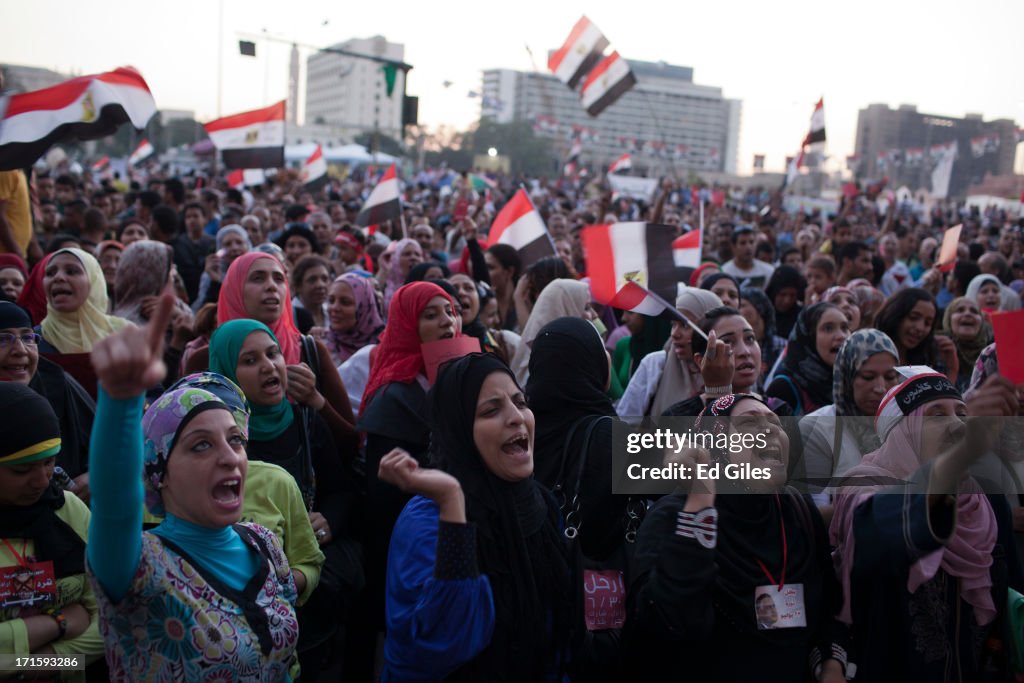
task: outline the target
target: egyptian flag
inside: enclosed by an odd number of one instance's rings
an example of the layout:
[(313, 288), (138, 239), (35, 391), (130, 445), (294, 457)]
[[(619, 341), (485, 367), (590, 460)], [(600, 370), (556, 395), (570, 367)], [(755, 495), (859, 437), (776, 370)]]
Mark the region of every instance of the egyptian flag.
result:
[(111, 135), (124, 123), (129, 123), (138, 130), (142, 130), (156, 111), (156, 104), (143, 77), (133, 67), (122, 67), (110, 72), (75, 78), (45, 89), (13, 95), (6, 99), (0, 97), (0, 171), (29, 167), (54, 144), (96, 139)]
[(677, 267), (674, 244), (677, 229), (673, 226), (636, 222), (624, 222), (610, 224), (587, 226), (581, 234), (586, 264), (586, 271), (591, 279), (591, 290), (595, 300), (601, 303), (611, 302), (627, 282), (634, 282), (664, 299), (674, 302), (679, 282), (687, 282), (693, 267)]
[(826, 140), (825, 126), (823, 108), (823, 97), (816, 104), (811, 119), (810, 128), (803, 143), (805, 146), (818, 143), (824, 143)]
[(129, 158), (129, 165), (134, 166), (152, 155), (155, 151), (153, 146), (147, 139), (143, 139), (137, 147), (132, 153)]
[(543, 257), (557, 255), (544, 222), (525, 191), (520, 188), (513, 197), (505, 204), (492, 223), (488, 237), (488, 245), (507, 244), (517, 249), (524, 268)]
[(792, 185), (799, 175), (799, 168), (803, 165), (804, 153), (803, 147), (795, 157), (787, 157), (787, 170), (780, 191)]
[(265, 174), (263, 169), (236, 169), (228, 174), (226, 178), (229, 187), (240, 190), (247, 186), (258, 186), (265, 182)]
[(329, 180), (327, 173), (327, 165), (322, 153), (322, 149), (319, 143), (311, 156), (305, 160), (301, 173), (301, 178), (306, 190), (313, 192), (320, 190)]
[(700, 266), (702, 259), (702, 234), (699, 227), (678, 237), (672, 242), (672, 249), (673, 261), (677, 268), (690, 268), (695, 269)]
[(613, 174), (622, 171), (631, 169), (631, 156), (629, 153), (625, 153), (614, 161), (608, 168), (608, 174)]
[(93, 164), (91, 168), (92, 172), (97, 173), (102, 171), (107, 168), (110, 164), (110, 157), (105, 155)]
[(586, 16), (582, 16), (575, 25), (563, 46), (549, 57), (548, 68), (573, 91), (580, 81), (600, 60), (604, 50), (609, 45), (608, 41), (599, 30)]
[(588, 75), (581, 91), (581, 98), (583, 106), (591, 116), (596, 117), (605, 109), (616, 101), (625, 93), (636, 85), (637, 81), (626, 60), (620, 57), (619, 52), (613, 52), (596, 66)]
[(680, 320), (685, 320), (675, 307), (664, 299), (632, 281), (628, 281), (615, 295), (610, 301), (603, 302), (594, 294), (595, 300), (621, 310), (626, 310), (652, 317), (667, 317)]
[(572, 177), (576, 174), (582, 149), (582, 144), (578, 136), (574, 140), (569, 152), (568, 158), (563, 167), (563, 175)]
[(383, 175), (371, 192), (356, 219), (356, 224), (362, 227), (378, 224), (390, 220), (398, 220), (401, 216), (401, 210), (399, 186), (394, 164), (392, 164)]
[(285, 101), (283, 100), (271, 106), (218, 119), (205, 124), (204, 127), (214, 145), (221, 153), (224, 164), (229, 169), (279, 168), (284, 166), (285, 122)]

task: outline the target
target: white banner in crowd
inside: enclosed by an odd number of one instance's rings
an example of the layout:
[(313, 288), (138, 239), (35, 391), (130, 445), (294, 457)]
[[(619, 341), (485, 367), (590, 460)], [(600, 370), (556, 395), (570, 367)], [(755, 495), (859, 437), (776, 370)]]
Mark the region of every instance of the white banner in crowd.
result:
[(658, 183), (657, 179), (615, 175), (608, 175), (607, 179), (612, 188), (614, 193), (636, 199), (643, 200), (648, 202), (652, 201)]

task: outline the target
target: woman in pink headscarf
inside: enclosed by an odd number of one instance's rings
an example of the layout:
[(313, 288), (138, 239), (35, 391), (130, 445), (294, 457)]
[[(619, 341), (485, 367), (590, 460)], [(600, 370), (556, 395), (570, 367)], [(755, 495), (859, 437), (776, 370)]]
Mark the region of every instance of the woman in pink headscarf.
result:
[(399, 288), (403, 286), (410, 270), (424, 260), (422, 249), (418, 242), (411, 238), (404, 238), (400, 240), (391, 242), (380, 257), (382, 265), (381, 274), (384, 278), (384, 310), (388, 312), (391, 299)]
[[(990, 636), (1002, 636), (993, 625), (1007, 603), (1007, 581), (1018, 588), (1022, 580), (1014, 544), (1009, 507), (1003, 495), (985, 495), (976, 480), (967, 475), (967, 468), (988, 449), (978, 441), (983, 430), (978, 423), (964, 425), (968, 410), (957, 388), (943, 375), (932, 370), (914, 373), (911, 368), (901, 368), (906, 380), (889, 391), (877, 410), (875, 427), (883, 446), (864, 457), (860, 465), (848, 471), (835, 498), (835, 511), (830, 530), (836, 568), (843, 585), (844, 603), (839, 618), (852, 626), (857, 650), (850, 659), (858, 663), (857, 680), (979, 681), (987, 664), (982, 646)], [(989, 415), (1016, 411), (1014, 389), (993, 384), (988, 399), (995, 397), (1002, 409), (978, 411)]]

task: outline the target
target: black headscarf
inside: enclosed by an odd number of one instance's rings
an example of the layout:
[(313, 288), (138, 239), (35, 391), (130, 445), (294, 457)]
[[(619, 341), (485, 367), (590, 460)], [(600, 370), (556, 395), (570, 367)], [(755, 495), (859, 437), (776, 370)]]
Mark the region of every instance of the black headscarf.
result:
[(807, 283), (803, 275), (795, 267), (783, 265), (775, 269), (767, 284), (765, 291), (774, 308), (776, 295), (783, 289), (794, 287), (797, 291), (797, 302), (791, 310), (784, 312), (776, 312), (777, 334), (783, 337), (788, 337), (802, 308), (800, 302), (804, 300)]
[(541, 329), (532, 346), (526, 393), (536, 421), (534, 456), (536, 478), (543, 483), (550, 485), (558, 478), (564, 442), (572, 427), (580, 418), (593, 415), (614, 416), (615, 412), (605, 391), (609, 376), (607, 355), (601, 338), (592, 324), (580, 318), (564, 317), (550, 322)]
[(453, 680), (481, 681), (541, 681), (567, 645), (571, 630), (572, 592), (567, 549), (560, 529), (559, 514), (553, 500), (532, 477), (516, 482), (507, 482), (494, 475), (485, 465), (473, 439), (477, 400), (483, 383), (490, 374), (501, 371), (516, 381), (509, 367), (492, 354), (478, 352), (444, 365), (428, 398), (432, 426), (431, 463), (459, 480), (465, 497), (467, 520), (478, 525), (478, 558), (481, 572), (489, 578), (494, 599), (496, 623), (491, 641), (482, 653), (451, 676)]
[(833, 369), (820, 356), (817, 349), (817, 326), (823, 314), (830, 309), (837, 309), (835, 305), (824, 302), (819, 302), (801, 310), (795, 325), (790, 333), (785, 353), (778, 375), (784, 375), (790, 378), (796, 386), (803, 389), (816, 407), (804, 406), (804, 412), (808, 413), (820, 406), (830, 405), (833, 401)]
[[(56, 578), (80, 574), (84, 571), (85, 542), (69, 525), (56, 515), (56, 511), (65, 505), (64, 491), (53, 480), (36, 503), (26, 506), (0, 506), (0, 537), (32, 539), (35, 547), (34, 554), (37, 561), (53, 560)], [(0, 422), (0, 459), (4, 458), (60, 437), (59, 422), (47, 400), (26, 386), (13, 382), (0, 382), (0, 416), (6, 416)], [(0, 467), (12, 465), (0, 462)]]
[(766, 293), (757, 288), (742, 288), (740, 291), (740, 298), (749, 302), (757, 311), (762, 319), (764, 328), (762, 338), (758, 340), (764, 352), (766, 341), (770, 343), (772, 337), (776, 335), (776, 315), (774, 305)]
[[(719, 513), (716, 553), (717, 576), (714, 601), (721, 618), (726, 619), (733, 628), (750, 636), (779, 645), (790, 646), (809, 640), (808, 631), (813, 633), (815, 609), (821, 599), (821, 571), (817, 564), (814, 544), (807, 526), (809, 512), (800, 512), (798, 494), (783, 490), (776, 494), (725, 494), (716, 496), (715, 505)], [(754, 588), (770, 583), (759, 565), (759, 559), (779, 582), (783, 560), (782, 529), (784, 525), (787, 547), (786, 584), (805, 583), (805, 604), (809, 629), (785, 629), (758, 631), (754, 613)], [(741, 400), (748, 399), (764, 403), (760, 398), (747, 394), (735, 394), (718, 398), (705, 408), (695, 424), (695, 430), (714, 434), (721, 430), (730, 431), (729, 417)], [(729, 461), (728, 451), (712, 449), (712, 460), (724, 463)]]
[(426, 280), (426, 273), (433, 268), (439, 269), (442, 273), (444, 278), (451, 277), (451, 272), (448, 266), (442, 263), (435, 261), (424, 261), (412, 267), (406, 277), (405, 284), (413, 282)]
[(701, 289), (711, 291), (713, 286), (720, 280), (725, 279), (731, 280), (735, 286), (738, 292), (740, 288), (739, 283), (735, 277), (723, 272), (718, 272), (710, 275), (704, 279), (700, 286)]

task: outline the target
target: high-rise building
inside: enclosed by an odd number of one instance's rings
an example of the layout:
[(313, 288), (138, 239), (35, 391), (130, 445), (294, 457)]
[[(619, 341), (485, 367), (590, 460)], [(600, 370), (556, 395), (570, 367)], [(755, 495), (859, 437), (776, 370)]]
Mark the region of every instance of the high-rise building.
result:
[(59, 73), (45, 68), (10, 64), (1, 64), (0, 68), (3, 72), (4, 78), (4, 87), (13, 92), (28, 92), (48, 88), (73, 77)]
[[(377, 131), (397, 140), (402, 139), (401, 124), (402, 102), (405, 75), (400, 69), (397, 73), (393, 94), (387, 94), (384, 70), (380, 62), (328, 52), (318, 52), (308, 57), (306, 73), (305, 124), (324, 125), (339, 129), (342, 135), (353, 137), (361, 133)], [(404, 61), (404, 45), (388, 42), (382, 35), (366, 39), (354, 39), (332, 46), (333, 48), (398, 61)]]
[(293, 44), (290, 52), (288, 90), (288, 96), (286, 106), (286, 120), (288, 124), (293, 125), (297, 124), (298, 116), (298, 101), (300, 74), (300, 60), (298, 46)]
[(558, 141), (557, 147), (568, 150), (574, 138), (581, 139), (581, 162), (597, 167), (606, 166), (627, 151), (633, 156), (633, 165), (652, 174), (683, 170), (700, 170), (735, 173), (737, 160), (741, 101), (724, 97), (721, 88), (694, 84), (692, 67), (628, 60), (638, 84), (597, 117), (590, 117), (581, 104), (579, 94), (570, 90), (553, 75), (500, 69), (484, 70), (481, 115), (501, 122), (530, 121), (536, 134)]
[(1007, 119), (984, 121), (980, 114), (968, 114), (963, 118), (920, 113), (914, 105), (902, 104), (895, 110), (884, 104), (872, 104), (858, 112), (855, 174), (860, 178), (878, 178), (889, 176), (891, 185), (931, 189), (931, 175), (943, 147), (955, 141), (957, 145), (957, 156), (954, 162), (949, 187), (949, 197), (962, 197), (970, 185), (980, 183), (987, 173), (998, 175), (1012, 174), (1016, 147), (1016, 126), (1014, 121)]

